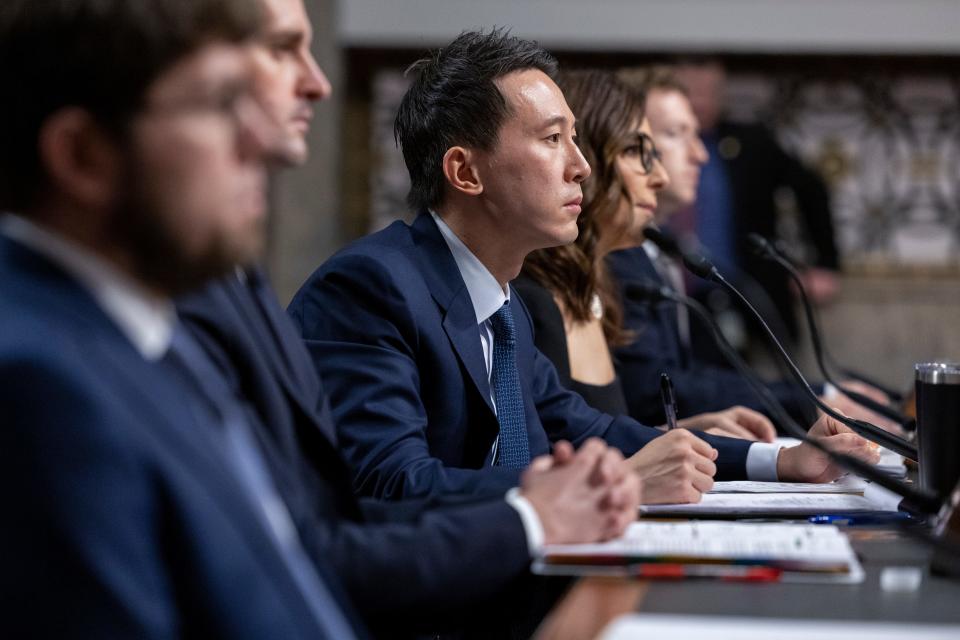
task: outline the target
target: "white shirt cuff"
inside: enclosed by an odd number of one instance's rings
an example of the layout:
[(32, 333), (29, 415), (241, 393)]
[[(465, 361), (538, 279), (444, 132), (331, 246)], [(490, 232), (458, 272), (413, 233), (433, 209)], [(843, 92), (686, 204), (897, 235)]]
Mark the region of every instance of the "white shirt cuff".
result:
[(520, 494), (520, 489), (515, 487), (509, 490), (505, 497), (506, 502), (517, 511), (526, 534), (528, 548), (531, 558), (538, 556), (542, 551), (545, 545), (545, 533), (538, 514), (530, 502)]
[(746, 469), (747, 479), (753, 481), (778, 481), (777, 472), (777, 464), (779, 453), (784, 445), (776, 443), (763, 443), (757, 442), (750, 445), (746, 460)]
[(821, 399), (826, 400), (831, 400), (835, 398), (839, 393), (837, 388), (828, 382), (823, 382), (823, 391), (821, 395)]

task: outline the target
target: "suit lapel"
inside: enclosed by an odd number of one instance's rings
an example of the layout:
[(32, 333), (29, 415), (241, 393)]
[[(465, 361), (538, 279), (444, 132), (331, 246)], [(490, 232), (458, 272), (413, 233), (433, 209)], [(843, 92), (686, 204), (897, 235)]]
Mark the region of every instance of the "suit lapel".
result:
[(494, 413), (487, 370), (481, 347), (479, 328), (471, 299), (453, 256), (431, 216), (427, 213), (421, 213), (411, 227), (415, 243), (420, 251), (421, 271), (434, 299), (443, 312), (443, 327), (459, 359), (487, 407)]
[[(158, 421), (165, 423), (165, 428), (142, 429), (144, 436), (158, 442), (161, 449), (172, 452), (172, 459), (197, 480), (196, 488), (208, 494), (210, 507), (232, 522), (240, 537), (250, 546), (252, 557), (256, 558), (265, 574), (270, 576), (289, 604), (299, 610), (299, 618), (312, 625), (313, 616), (301, 591), (284, 565), (275, 543), (266, 529), (263, 517), (223, 455), (218, 455), (225, 447), (216, 430), (219, 426), (208, 421), (204, 402), (194, 402), (195, 412), (185, 409), (185, 398), (196, 398), (196, 392), (171, 369), (162, 364), (146, 363), (136, 352), (128, 353), (104, 341), (100, 349), (105, 361), (112, 362), (117, 389), (127, 386), (127, 396), (140, 398), (135, 404), (145, 413), (155, 416), (152, 424), (156, 426)], [(147, 386), (143, 380), (151, 380)]]
[(298, 391), (299, 387), (292, 378), (292, 357), (286, 352), (287, 346), (280, 328), (277, 324), (276, 319), (271, 317), (263, 301), (255, 299), (257, 293), (233, 276), (225, 281), (225, 290), (233, 305), (242, 316), (242, 326), (246, 328), (245, 332), (256, 343), (258, 352), (266, 358), (272, 371), (283, 387), (285, 392), (309, 414), (313, 412), (312, 408), (303, 406), (303, 399)]
[[(321, 407), (322, 391), (309, 361), (301, 363), (307, 367), (306, 371), (291, 370), (288, 362), (304, 361), (306, 356), (295, 351), (300, 339), (281, 323), (287, 322), (285, 315), (275, 319), (274, 332), (269, 328), (265, 317), (273, 305), (279, 310), (279, 304), (269, 298), (259, 301), (254, 299), (254, 291), (235, 277), (231, 276), (210, 286), (199, 295), (178, 302), (186, 323), (196, 329), (195, 335), (203, 342), (215, 343), (227, 349), (229, 362), (220, 365), (233, 368), (241, 386), (239, 392), (246, 396), (255, 415), (250, 417), (260, 423), (256, 433), (267, 452), (281, 447), (283, 461), (272, 470), (279, 476), (296, 477), (300, 463), (312, 467), (317, 474), (336, 488), (333, 496), (345, 514), (353, 518), (359, 513), (353, 495), (349, 472), (337, 450), (334, 426), (329, 414)], [(287, 348), (287, 357), (278, 352), (282, 345)]]
[[(331, 418), (322, 405), (323, 401), (321, 385), (311, 362), (305, 360), (305, 356), (302, 352), (302, 341), (296, 334), (288, 318), (266, 287), (249, 287), (241, 283), (235, 278), (231, 278), (227, 287), (228, 293), (246, 321), (241, 326), (241, 332), (259, 344), (258, 353), (264, 355), (283, 393), (292, 404), (291, 413), (305, 418), (313, 429), (300, 429), (301, 421), (294, 416), (294, 424), (300, 438), (313, 439), (313, 431), (319, 431), (322, 436), (316, 444), (324, 453), (324, 459), (341, 464), (341, 458), (337, 450), (338, 443), (336, 430)], [(314, 392), (319, 397), (308, 397)], [(251, 358), (255, 358), (256, 354), (247, 354)]]
[(476, 316), (466, 288), (453, 300), (444, 317), (443, 327), (461, 362), (467, 371), (477, 390), (490, 410), (494, 411), (491, 398), (491, 391), (479, 333), (479, 328), (476, 322)]

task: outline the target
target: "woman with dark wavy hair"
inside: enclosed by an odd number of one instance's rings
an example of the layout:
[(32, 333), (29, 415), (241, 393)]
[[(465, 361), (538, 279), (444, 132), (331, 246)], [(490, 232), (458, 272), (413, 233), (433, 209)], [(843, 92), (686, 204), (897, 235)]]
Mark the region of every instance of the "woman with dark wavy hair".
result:
[[(610, 252), (642, 244), (644, 227), (652, 223), (657, 204), (657, 193), (669, 183), (644, 116), (644, 95), (607, 71), (589, 70), (563, 73), (559, 84), (577, 120), (578, 143), (593, 172), (583, 184), (582, 212), (578, 220), (579, 236), (574, 244), (535, 251), (526, 259), (521, 277), (513, 283), (533, 315), (538, 348), (555, 364), (562, 383), (584, 397), (593, 407), (613, 415), (627, 413), (624, 391), (615, 371), (610, 348), (643, 337), (630, 334), (622, 327), (622, 306), (604, 262)], [(768, 420), (760, 414), (741, 406), (724, 411), (698, 415), (680, 421), (679, 426), (754, 440)]]

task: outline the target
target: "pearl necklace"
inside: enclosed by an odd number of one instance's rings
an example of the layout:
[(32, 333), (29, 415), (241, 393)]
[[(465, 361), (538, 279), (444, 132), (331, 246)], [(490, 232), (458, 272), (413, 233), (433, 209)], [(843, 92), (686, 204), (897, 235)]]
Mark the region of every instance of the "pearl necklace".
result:
[(603, 317), (603, 306), (600, 297), (597, 293), (593, 293), (591, 297), (589, 310), (593, 318), (600, 321)]

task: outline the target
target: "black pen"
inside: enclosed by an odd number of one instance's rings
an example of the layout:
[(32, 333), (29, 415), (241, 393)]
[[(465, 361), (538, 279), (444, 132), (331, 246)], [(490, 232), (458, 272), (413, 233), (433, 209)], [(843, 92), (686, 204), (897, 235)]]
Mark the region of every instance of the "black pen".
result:
[(666, 427), (668, 431), (677, 428), (677, 406), (672, 383), (669, 377), (666, 373), (661, 373), (660, 382), (660, 392), (666, 418)]

